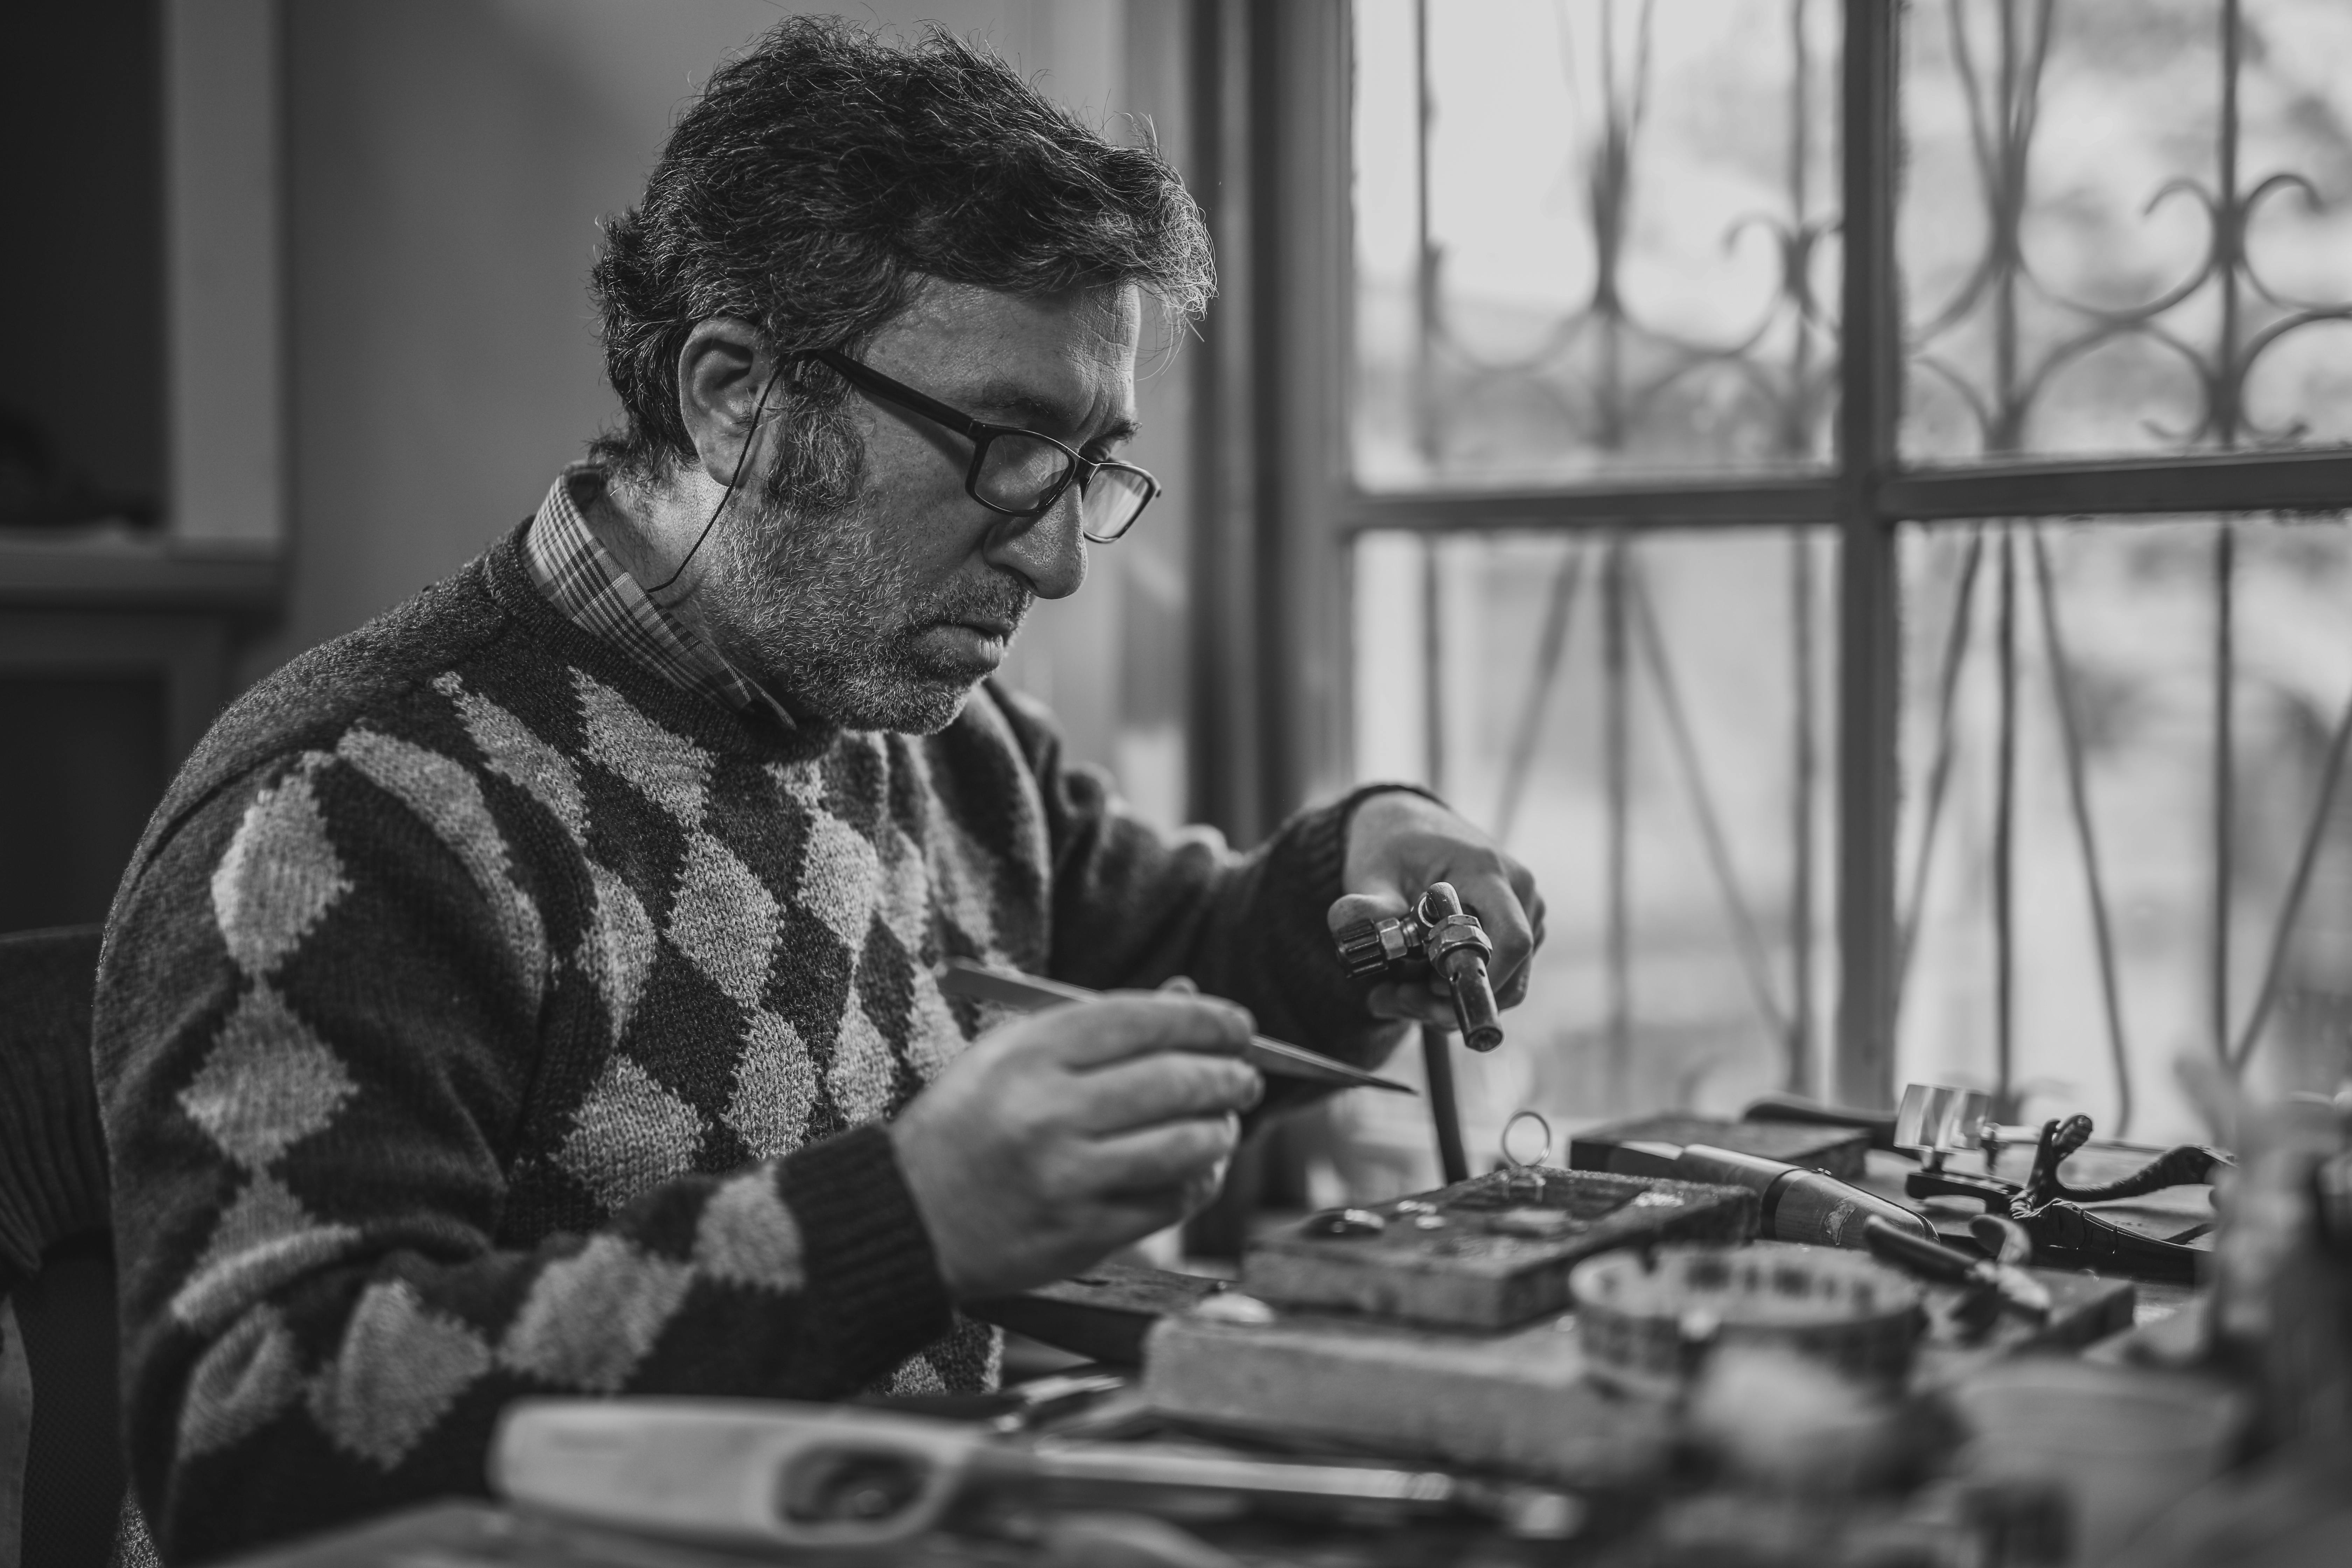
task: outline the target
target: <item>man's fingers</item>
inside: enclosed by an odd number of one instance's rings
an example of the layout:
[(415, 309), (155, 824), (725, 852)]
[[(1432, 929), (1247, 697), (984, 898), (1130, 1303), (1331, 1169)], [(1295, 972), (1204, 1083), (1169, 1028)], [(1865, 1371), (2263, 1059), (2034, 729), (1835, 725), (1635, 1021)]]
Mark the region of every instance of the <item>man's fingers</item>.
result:
[(1230, 1114), (1166, 1122), (1093, 1141), (1084, 1154), (1084, 1178), (1090, 1191), (1139, 1195), (1181, 1188), (1199, 1173), (1232, 1155), (1239, 1142), (1239, 1118)]
[(1484, 873), (1465, 879), (1457, 887), (1465, 906), (1479, 919), (1495, 948), (1488, 963), (1490, 983), (1498, 994), (1524, 970), (1537, 945), (1530, 916), (1507, 874)]
[(1243, 1111), (1254, 1106), (1263, 1095), (1262, 1075), (1244, 1060), (1195, 1052), (1169, 1051), (1127, 1059), (1078, 1075), (1070, 1081), (1072, 1124), (1087, 1134), (1104, 1136), (1171, 1121)]
[(1034, 1026), (1058, 1060), (1074, 1068), (1083, 1069), (1155, 1052), (1189, 1051), (1239, 1056), (1245, 1048), (1254, 1023), (1245, 1008), (1220, 998), (1163, 991), (1159, 993), (1118, 994), (1059, 1008), (1039, 1016)]

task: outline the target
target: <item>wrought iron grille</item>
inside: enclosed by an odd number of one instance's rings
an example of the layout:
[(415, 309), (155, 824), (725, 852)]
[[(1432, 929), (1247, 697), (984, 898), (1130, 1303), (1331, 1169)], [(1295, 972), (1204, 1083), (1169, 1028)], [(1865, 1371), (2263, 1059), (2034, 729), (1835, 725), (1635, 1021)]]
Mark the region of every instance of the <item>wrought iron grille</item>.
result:
[[(2122, 1124), (2185, 1115), (2151, 1068), (2191, 1037), (2242, 1072), (2270, 1037), (2279, 1076), (2342, 1070), (2335, 996), (2352, 993), (2352, 960), (2329, 960), (2342, 758), (2352, 737), (2352, 644), (2315, 590), (2352, 563), (2340, 526), (2248, 521), (2251, 513), (2331, 514), (2352, 499), (2352, 379), (2324, 351), (2352, 303), (2352, 18), (2330, 0), (1578, 0), (1465, 7), (1355, 0), (1355, 268), (1349, 479), (1337, 504), (1353, 542), (1359, 765), (1435, 781), (1508, 842), (1549, 844), (1563, 1055), (1498, 1094), (1570, 1094), (1586, 1110), (1778, 1086), (1884, 1100), (1905, 1065), (1986, 1082), (2010, 1105), (2046, 1087)], [(1693, 1044), (1644, 1022), (1673, 1011), (1675, 943), (1710, 942), (1744, 1021)], [(1769, 605), (1729, 675), (1717, 666), (1730, 623), (1693, 584), (1735, 549), (1748, 605)], [(1644, 903), (1639, 866), (1683, 855), (1679, 904)], [(1771, 690), (1727, 710), (1708, 693), (1763, 672)], [(2135, 638), (2132, 605), (2170, 605), (2158, 644)], [(2239, 616), (2259, 599), (2266, 619), (2253, 668)], [(2194, 714), (2202, 758), (2182, 754), (2183, 714)]]

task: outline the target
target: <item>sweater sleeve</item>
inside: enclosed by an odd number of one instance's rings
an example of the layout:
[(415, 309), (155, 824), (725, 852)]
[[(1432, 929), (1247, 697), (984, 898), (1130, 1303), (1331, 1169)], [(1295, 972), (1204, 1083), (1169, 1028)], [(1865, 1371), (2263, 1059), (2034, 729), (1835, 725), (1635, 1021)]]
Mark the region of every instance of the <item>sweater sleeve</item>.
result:
[(488, 1441), (499, 1408), (521, 1394), (646, 1392), (824, 1398), (852, 1393), (947, 1330), (950, 1315), (929, 1242), (882, 1131), (866, 1127), (729, 1173), (659, 1181), (602, 1226), (519, 1251), (497, 1241), (533, 1077), (559, 1070), (539, 1047), (557, 954), (539, 921), (548, 897), (504, 851), (465, 782), (443, 773), (385, 787), (394, 754), (355, 754), (348, 741), (336, 752), (309, 752), (215, 795), (132, 869), (110, 921), (95, 1037), (121, 1270), (126, 1432), (136, 1492), (167, 1560), (206, 1558), (439, 1494), (482, 1491)]
[[(1362, 985), (1347, 978), (1337, 961), (1328, 924), (1328, 909), (1341, 894), (1348, 830), (1356, 805), (1368, 795), (1407, 785), (1370, 784), (1330, 805), (1300, 811), (1252, 852), (1236, 853), (1213, 830), (1196, 827), (1170, 837), (1134, 817), (1100, 769), (1069, 762), (1051, 721), (1033, 704), (1005, 694), (1001, 699), (1045, 798), (1053, 863), (1053, 972), (1056, 977), (1095, 987), (1151, 987), (1178, 973), (1252, 1009), (1262, 1032), (1365, 1067), (1378, 1066), (1402, 1037), (1402, 1026), (1373, 1018), (1364, 1005)], [(1300, 1080), (1270, 1081), (1266, 1110), (1289, 1109), (1320, 1092)]]

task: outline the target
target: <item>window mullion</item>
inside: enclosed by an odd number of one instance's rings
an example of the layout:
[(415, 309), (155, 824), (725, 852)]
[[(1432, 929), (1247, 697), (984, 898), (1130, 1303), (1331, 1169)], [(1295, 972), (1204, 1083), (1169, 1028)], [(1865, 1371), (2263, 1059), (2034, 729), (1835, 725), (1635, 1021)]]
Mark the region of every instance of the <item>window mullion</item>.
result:
[(1843, 322), (1837, 452), (1840, 552), (1837, 794), (1837, 921), (1841, 994), (1829, 1088), (1842, 1104), (1890, 1107), (1894, 1091), (1895, 881), (1900, 675), (1895, 563), (1892, 519), (1881, 509), (1881, 483), (1894, 471), (1900, 403), (1900, 333), (1895, 281), (1897, 7), (1885, 0), (1845, 0), (1843, 75)]

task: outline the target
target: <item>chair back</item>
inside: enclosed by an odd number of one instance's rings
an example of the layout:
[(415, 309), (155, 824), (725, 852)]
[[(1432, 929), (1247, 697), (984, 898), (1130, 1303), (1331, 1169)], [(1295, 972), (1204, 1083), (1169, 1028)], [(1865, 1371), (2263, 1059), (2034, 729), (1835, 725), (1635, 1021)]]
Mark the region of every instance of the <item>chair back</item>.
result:
[(91, 1012), (101, 931), (94, 925), (0, 936), (0, 1568), (104, 1568), (112, 1547), (125, 1487), (118, 1411), (115, 1278), (110, 1241), (107, 1167), (90, 1058)]

